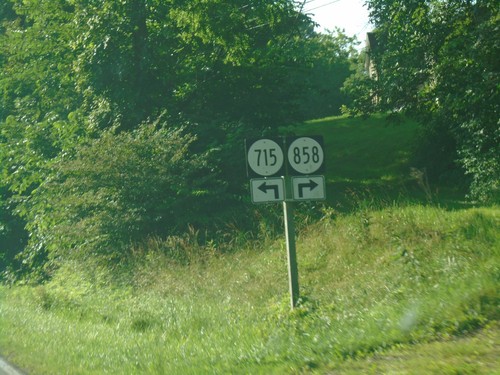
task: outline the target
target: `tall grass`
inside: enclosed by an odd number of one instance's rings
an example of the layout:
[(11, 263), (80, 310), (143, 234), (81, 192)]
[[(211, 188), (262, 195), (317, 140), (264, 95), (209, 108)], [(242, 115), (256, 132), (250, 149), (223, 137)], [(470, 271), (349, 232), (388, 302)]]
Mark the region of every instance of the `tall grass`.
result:
[[(220, 253), (211, 248), (210, 255), (185, 263), (176, 261), (158, 245), (156, 250), (137, 252), (137, 260), (111, 269), (96, 265), (82, 269), (81, 264), (67, 263), (49, 283), (35, 287), (0, 288), (0, 350), (31, 373), (114, 374), (149, 373), (154, 374), (257, 373), (282, 373), (325, 372), (342, 367), (351, 361), (404, 345), (450, 339), (472, 333), (498, 319), (500, 264), (499, 207), (455, 211), (423, 206), (395, 206), (382, 209), (365, 208), (351, 215), (334, 215), (310, 226), (304, 226), (298, 237), (298, 257), (302, 299), (300, 307), (290, 313), (288, 302), (286, 257), (283, 240), (250, 243), (237, 251)], [(495, 366), (492, 355), (477, 371), (487, 373)], [(493, 352), (499, 345), (497, 334), (489, 347)], [(447, 363), (448, 369), (460, 370), (462, 366)]]

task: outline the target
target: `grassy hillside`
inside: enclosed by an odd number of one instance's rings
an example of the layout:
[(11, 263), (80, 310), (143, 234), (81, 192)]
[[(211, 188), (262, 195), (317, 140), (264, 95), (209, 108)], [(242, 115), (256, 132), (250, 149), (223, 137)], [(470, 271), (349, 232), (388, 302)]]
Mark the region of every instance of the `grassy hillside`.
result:
[[(96, 264), (83, 268), (80, 264), (68, 263), (46, 284), (33, 287), (0, 287), (0, 352), (32, 374), (98, 374), (105, 373), (198, 374), (389, 373), (490, 374), (500, 371), (499, 302), (498, 284), (500, 277), (500, 207), (488, 207), (454, 210), (409, 202), (414, 199), (394, 199), (377, 188), (381, 178), (402, 192), (406, 191), (408, 150), (413, 130), (385, 126), (381, 118), (373, 120), (376, 131), (366, 125), (343, 119), (312, 122), (296, 130), (305, 134), (324, 134), (329, 154), (328, 180), (331, 191), (340, 195), (342, 185), (356, 191), (366, 185), (370, 191), (364, 196), (355, 192), (340, 199), (335, 194), (329, 198), (334, 209), (324, 207), (322, 219), (310, 225), (302, 225), (297, 244), (302, 303), (294, 312), (289, 311), (286, 255), (283, 239), (266, 238), (222, 254), (214, 244), (198, 246), (195, 232), (168, 242), (150, 242), (148, 246), (135, 249), (135, 258), (111, 269)], [(190, 265), (178, 264), (168, 253), (184, 250), (189, 253)], [(379, 147), (368, 147), (369, 139), (384, 134)], [(355, 160), (353, 148), (368, 153)], [(357, 209), (349, 211), (345, 208), (354, 204), (358, 198)]]
[(324, 141), (327, 175), (328, 202), (331, 207), (346, 212), (366, 201), (389, 203), (396, 201), (435, 203), (451, 207), (467, 207), (463, 199), (465, 195), (464, 187), (440, 185), (428, 182), (425, 170), (417, 170), (412, 160), (412, 153), (416, 145), (415, 143), (419, 135), (417, 123), (409, 120), (399, 123), (389, 120), (385, 115), (375, 115), (367, 119), (342, 117), (335, 117), (310, 121), (301, 126), (284, 129), (300, 135), (323, 135)]
[(395, 124), (388, 121), (385, 116), (379, 115), (367, 119), (338, 117), (316, 120), (308, 122), (303, 126), (292, 129), (299, 135), (316, 134), (323, 136), (327, 171), (328, 201), (330, 205), (342, 210), (350, 209), (362, 199), (375, 197), (379, 200), (394, 200), (403, 194), (408, 198), (408, 188), (413, 190), (417, 185), (415, 181), (411, 182), (410, 170), (411, 166), (410, 158), (417, 133), (417, 124), (409, 121), (402, 124)]

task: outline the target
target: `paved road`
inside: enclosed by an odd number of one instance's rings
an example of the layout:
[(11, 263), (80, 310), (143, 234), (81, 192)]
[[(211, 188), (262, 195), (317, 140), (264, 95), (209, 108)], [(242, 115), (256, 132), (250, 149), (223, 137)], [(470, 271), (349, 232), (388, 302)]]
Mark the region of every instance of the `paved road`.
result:
[(22, 375), (24, 374), (9, 364), (4, 360), (0, 357), (0, 375)]

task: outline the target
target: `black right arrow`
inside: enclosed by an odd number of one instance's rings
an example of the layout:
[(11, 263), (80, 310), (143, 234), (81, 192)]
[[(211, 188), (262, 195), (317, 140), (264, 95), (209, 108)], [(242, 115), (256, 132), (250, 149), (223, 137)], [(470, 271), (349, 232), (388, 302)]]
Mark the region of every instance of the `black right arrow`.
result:
[(318, 186), (319, 186), (316, 182), (311, 179), (310, 178), (309, 183), (305, 183), (299, 184), (298, 185), (299, 198), (303, 198), (303, 193), (305, 188), (309, 188), (311, 192), (313, 190)]
[(278, 185), (267, 185), (267, 182), (263, 182), (258, 188), (258, 189), (267, 194), (268, 190), (274, 190), (275, 199), (279, 199), (279, 189)]

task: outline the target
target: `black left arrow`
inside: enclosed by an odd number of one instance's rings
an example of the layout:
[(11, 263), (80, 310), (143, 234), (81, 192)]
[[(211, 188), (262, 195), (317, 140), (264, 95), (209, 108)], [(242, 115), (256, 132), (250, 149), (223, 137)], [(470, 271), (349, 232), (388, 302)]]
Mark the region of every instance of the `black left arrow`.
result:
[(309, 188), (311, 192), (313, 190), (318, 186), (319, 186), (316, 182), (311, 179), (310, 179), (308, 183), (304, 183), (298, 184), (298, 190), (300, 199), (301, 198), (303, 198), (304, 189)]
[(275, 199), (279, 199), (279, 189), (278, 185), (268, 185), (267, 182), (263, 182), (258, 188), (258, 189), (267, 194), (268, 190), (274, 190), (274, 193)]

